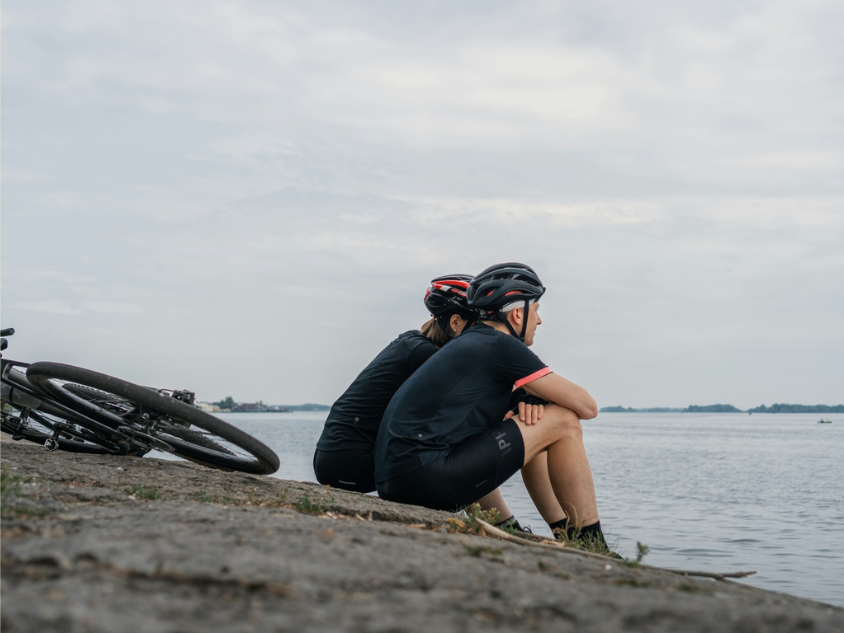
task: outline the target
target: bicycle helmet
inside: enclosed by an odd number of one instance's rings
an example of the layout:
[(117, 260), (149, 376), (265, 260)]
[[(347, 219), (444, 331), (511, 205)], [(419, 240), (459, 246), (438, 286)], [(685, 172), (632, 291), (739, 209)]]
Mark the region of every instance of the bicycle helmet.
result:
[(466, 292), (472, 279), (472, 275), (458, 274), (452, 274), (435, 278), (431, 281), (431, 285), (427, 290), (424, 298), (424, 302), (432, 316), (436, 318), (438, 324), (449, 340), (454, 336), (448, 324), (451, 315), (457, 314), (471, 322), (476, 321), (478, 316), (477, 310), (467, 307)]
[(527, 317), (523, 320), (521, 335), (517, 334), (507, 318), (503, 314), (503, 309), (516, 301), (524, 301), (525, 318), (531, 304), (542, 296), (546, 289), (536, 273), (531, 267), (520, 263), (510, 262), (490, 266), (473, 279), (467, 291), (467, 305), (478, 310), (481, 319), (495, 319), (505, 324), (513, 336), (524, 342), (527, 326)]

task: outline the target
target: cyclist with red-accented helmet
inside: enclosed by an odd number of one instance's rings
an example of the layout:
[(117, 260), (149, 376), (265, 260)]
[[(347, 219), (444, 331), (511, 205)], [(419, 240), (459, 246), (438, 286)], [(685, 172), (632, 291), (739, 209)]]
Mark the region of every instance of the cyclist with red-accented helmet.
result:
[(396, 390), (429, 358), (448, 342), (477, 320), (477, 311), (468, 307), (466, 301), (466, 292), (472, 279), (471, 275), (455, 274), (435, 278), (426, 290), (424, 302), (432, 317), (419, 328), (402, 333), (377, 355), (333, 405), (327, 417), (314, 457), (314, 467), (318, 482), (335, 487), (362, 492), (375, 491), (374, 474), (373, 447), (383, 413)]

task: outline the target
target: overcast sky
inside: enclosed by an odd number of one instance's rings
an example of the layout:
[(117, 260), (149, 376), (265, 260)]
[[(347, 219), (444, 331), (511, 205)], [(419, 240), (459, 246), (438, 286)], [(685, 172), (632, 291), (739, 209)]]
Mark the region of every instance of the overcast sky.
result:
[(844, 403), (844, 4), (837, 1), (590, 2), (356, 2), (5, 0), (2, 17), (2, 324), (18, 329), (9, 350), (15, 359), (64, 361), (151, 385), (194, 389), (201, 399), (330, 404), (370, 359), (398, 333), (418, 326), (428, 317), (421, 299), (430, 278), (450, 272), (476, 273), (492, 263), (514, 260), (532, 264), (548, 287), (534, 349), (555, 371), (587, 387), (601, 405), (674, 406), (728, 402), (741, 408), (777, 402)]

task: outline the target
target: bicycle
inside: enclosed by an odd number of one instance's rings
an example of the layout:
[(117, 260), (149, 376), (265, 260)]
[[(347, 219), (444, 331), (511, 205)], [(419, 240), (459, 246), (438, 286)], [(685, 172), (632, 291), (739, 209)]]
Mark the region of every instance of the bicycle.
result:
[[(141, 456), (155, 448), (207, 466), (256, 474), (271, 474), (279, 468), (279, 458), (271, 449), (257, 439), (195, 406), (195, 393), (184, 390), (155, 389), (75, 366), (49, 362), (25, 363), (2, 358), (2, 430), (17, 439), (26, 439), (43, 444), (47, 450), (61, 449), (82, 452)], [(3, 337), (13, 334), (14, 328), (0, 331)], [(5, 349), (7, 342), (3, 339), (1, 348)]]

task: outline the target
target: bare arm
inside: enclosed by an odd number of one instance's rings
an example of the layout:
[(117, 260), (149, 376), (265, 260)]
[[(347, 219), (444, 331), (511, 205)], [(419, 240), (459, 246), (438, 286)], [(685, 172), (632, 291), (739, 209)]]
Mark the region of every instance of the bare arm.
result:
[(598, 408), (597, 404), (590, 394), (583, 388), (557, 374), (551, 373), (522, 386), (528, 393), (572, 410), (581, 419), (592, 419), (598, 415)]

